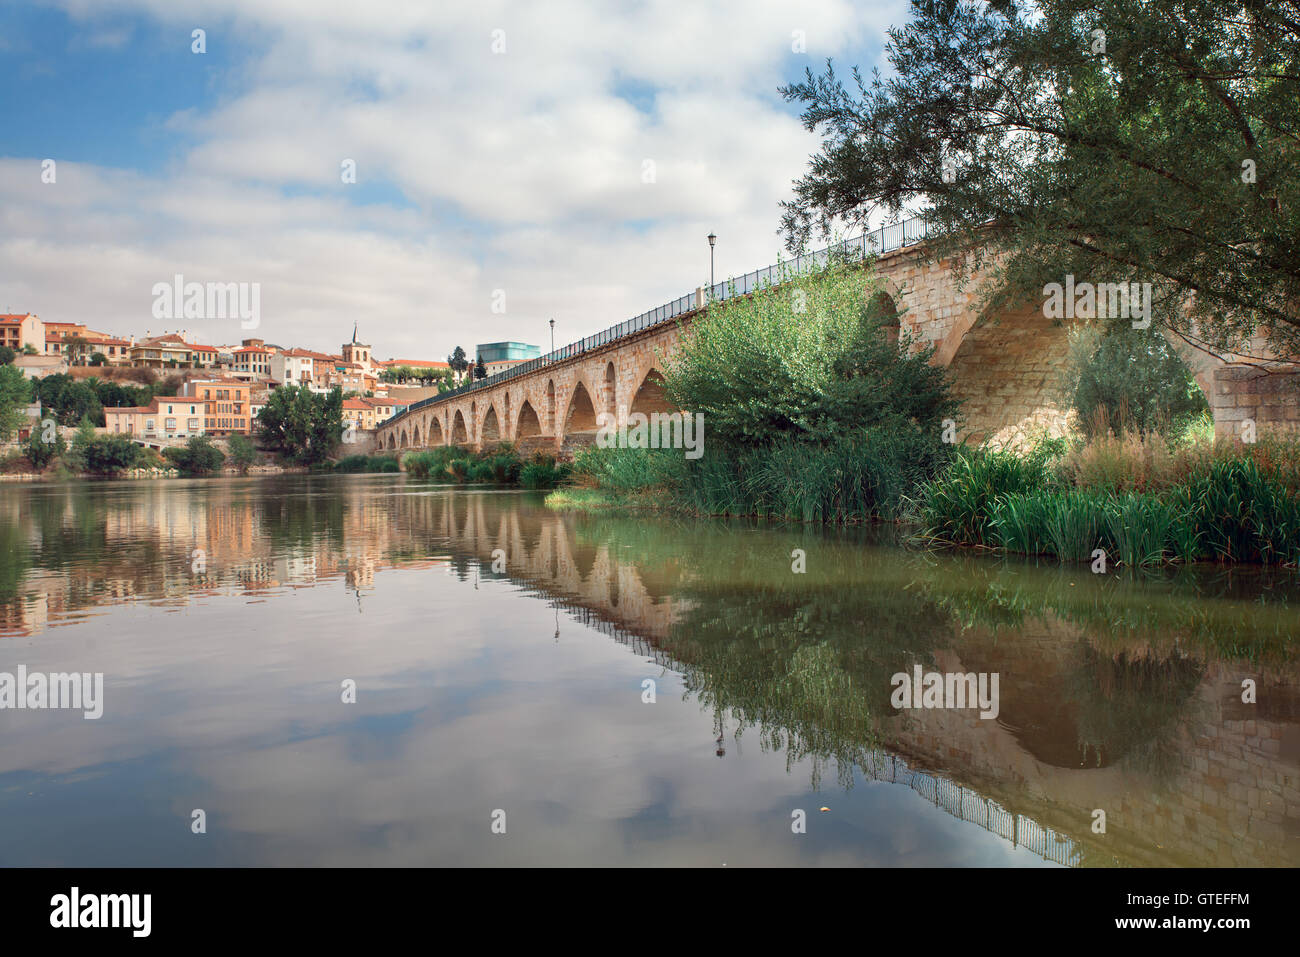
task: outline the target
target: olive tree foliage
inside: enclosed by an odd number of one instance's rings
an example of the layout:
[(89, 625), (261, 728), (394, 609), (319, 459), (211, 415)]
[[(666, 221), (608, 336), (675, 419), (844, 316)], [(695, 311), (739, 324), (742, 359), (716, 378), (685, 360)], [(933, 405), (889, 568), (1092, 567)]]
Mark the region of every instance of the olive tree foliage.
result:
[(1249, 337), (1262, 333), (1273, 356), (1300, 362), (1300, 18), (1300, 0), (1005, 0), (912, 0), (910, 23), (890, 30), (885, 54), (892, 70), (842, 81), (831, 64), (782, 90), (788, 100), (802, 104), (804, 124), (825, 138), (785, 208), (782, 227), (791, 250), (843, 224), (922, 211), (929, 222), (933, 253), (991, 278), (980, 294), (986, 315), (1011, 302), (1040, 300), (1047, 284), (1064, 282), (1152, 283), (1152, 324), (1215, 356), (1246, 349)]

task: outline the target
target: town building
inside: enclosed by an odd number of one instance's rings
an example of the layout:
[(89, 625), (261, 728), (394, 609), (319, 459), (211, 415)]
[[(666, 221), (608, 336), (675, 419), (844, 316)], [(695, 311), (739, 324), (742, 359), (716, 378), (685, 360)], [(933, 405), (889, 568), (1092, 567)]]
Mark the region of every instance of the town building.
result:
[(271, 362), (272, 354), (262, 339), (244, 339), (240, 348), (234, 350), (230, 372), (235, 377), (246, 379), (266, 379), (271, 377)]
[(215, 379), (196, 379), (185, 382), (182, 388), (182, 395), (202, 400), (207, 406), (203, 428), (209, 434), (225, 435), (235, 433), (250, 434), (253, 429), (251, 402), (252, 384), (232, 378)]
[(192, 397), (175, 397), (155, 396), (146, 407), (106, 407), (104, 411), (107, 431), (112, 434), (125, 434), (134, 438), (150, 439), (167, 438), (182, 438), (204, 434), (207, 403)]
[(270, 377), (280, 384), (311, 387), (314, 383), (316, 358), (322, 354), (303, 349), (293, 348), (278, 352), (270, 357)]
[(29, 345), (40, 354), (45, 354), (45, 324), (34, 314), (0, 314), (0, 344), (19, 352)]
[(476, 359), (481, 359), (486, 368), (488, 375), (495, 375), (517, 364), (541, 357), (541, 348), (535, 345), (511, 341), (476, 345)]

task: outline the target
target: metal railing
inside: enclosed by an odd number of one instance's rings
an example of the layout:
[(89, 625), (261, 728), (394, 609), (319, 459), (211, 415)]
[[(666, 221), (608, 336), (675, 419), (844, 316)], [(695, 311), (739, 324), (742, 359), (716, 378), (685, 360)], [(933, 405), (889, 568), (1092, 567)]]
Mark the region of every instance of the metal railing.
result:
[[(921, 242), (929, 236), (926, 221), (921, 217), (914, 217), (788, 260), (782, 261), (706, 288), (706, 301), (719, 301), (738, 296), (748, 295), (767, 286), (779, 284), (803, 273), (824, 267), (833, 257), (853, 261), (892, 251)], [(692, 292), (651, 310), (590, 336), (480, 380), (475, 380), (453, 389), (411, 404), (401, 413), (382, 424), (391, 426), (417, 410), (475, 391), (497, 386), (512, 379), (578, 356), (697, 310), (697, 295)]]

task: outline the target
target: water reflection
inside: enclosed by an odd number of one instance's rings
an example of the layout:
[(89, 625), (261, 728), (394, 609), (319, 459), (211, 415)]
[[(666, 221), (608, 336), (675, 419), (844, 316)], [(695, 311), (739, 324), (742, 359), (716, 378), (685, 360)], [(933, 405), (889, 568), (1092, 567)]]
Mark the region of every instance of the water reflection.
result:
[[(1186, 569), (1134, 577), (903, 550), (883, 533), (553, 514), (530, 495), (434, 488), (387, 476), (34, 486), (0, 493), (0, 635), (0, 669), (44, 659), (65, 668), (98, 659), (125, 701), (141, 703), (103, 734), (55, 717), (0, 713), (7, 745), (0, 763), (0, 810), (38, 836), (56, 833), (55, 809), (19, 792), (36, 788), (67, 818), (94, 822), (117, 793), (137, 799), (137, 858), (92, 861), (242, 863), (723, 863), (952, 863), (1055, 863), (1069, 865), (1295, 864), (1300, 858), (1300, 676), (1292, 649), (1299, 595), (1294, 573)], [(967, 711), (894, 711), (890, 677), (915, 665), (946, 672), (998, 672), (1002, 705), (996, 722)], [(215, 799), (224, 840), (201, 846), (158, 837), (163, 820)], [(483, 804), (519, 806), (526, 838), (491, 844)], [(356, 674), (368, 711), (338, 713), (336, 687)], [(790, 808), (834, 805), (792, 843)], [(52, 863), (34, 839), (9, 849), (16, 862)], [(641, 705), (645, 677), (658, 682), (660, 704)], [(807, 573), (791, 571), (792, 549), (807, 552)], [(1258, 703), (1241, 702), (1244, 679), (1257, 683)], [(204, 756), (201, 767), (176, 755), (181, 746)], [(1106, 834), (1093, 833), (1095, 810), (1106, 811)], [(74, 844), (54, 856), (80, 863)]]

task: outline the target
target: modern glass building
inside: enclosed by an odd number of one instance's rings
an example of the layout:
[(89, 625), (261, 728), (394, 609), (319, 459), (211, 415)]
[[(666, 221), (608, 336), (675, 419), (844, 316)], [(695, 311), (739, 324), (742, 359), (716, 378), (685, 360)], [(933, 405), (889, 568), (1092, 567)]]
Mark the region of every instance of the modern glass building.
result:
[(541, 353), (540, 346), (517, 342), (498, 342), (477, 345), (475, 355), (483, 360), (485, 364), (524, 361), (540, 357)]

